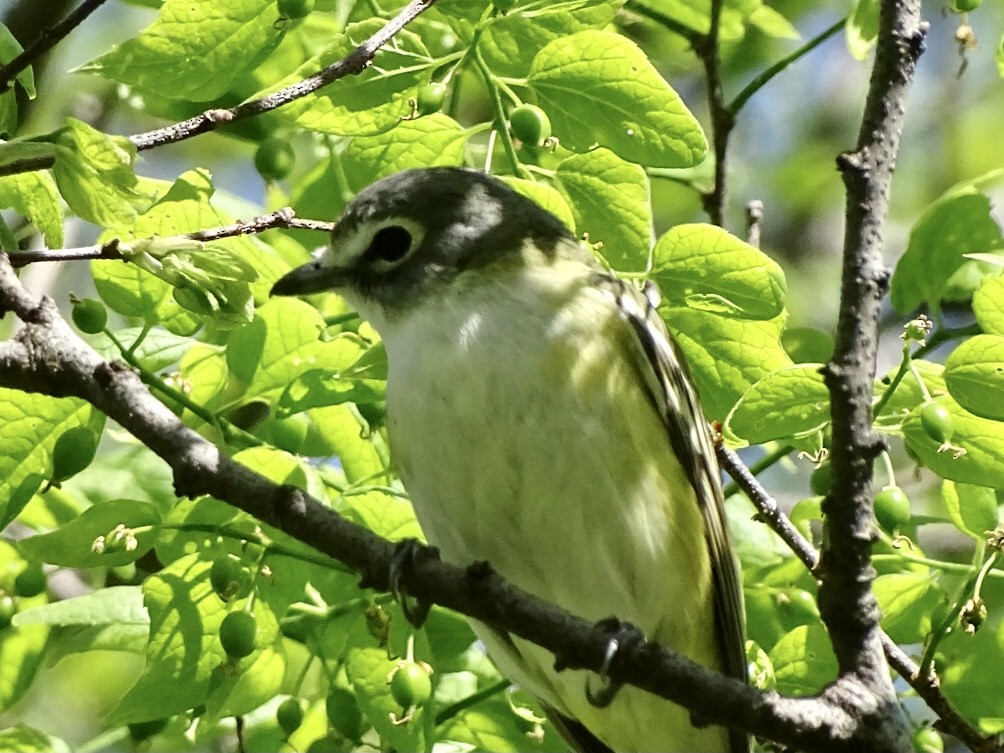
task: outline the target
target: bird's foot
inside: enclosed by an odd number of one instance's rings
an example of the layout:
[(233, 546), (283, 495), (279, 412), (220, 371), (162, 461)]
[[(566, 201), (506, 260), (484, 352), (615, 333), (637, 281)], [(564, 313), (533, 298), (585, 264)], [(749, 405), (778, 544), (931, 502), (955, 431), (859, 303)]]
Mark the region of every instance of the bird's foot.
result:
[(646, 640), (641, 630), (632, 624), (612, 617), (599, 621), (592, 630), (607, 639), (606, 652), (598, 675), (603, 685), (595, 691), (590, 684), (590, 677), (586, 682), (586, 697), (593, 706), (600, 708), (608, 707), (620, 690), (624, 683), (610, 679), (610, 670), (620, 654), (637, 646)]
[(401, 608), (406, 618), (413, 627), (420, 628), (427, 618), (432, 605), (431, 602), (423, 601), (419, 599), (410, 599), (402, 584), (402, 579), (405, 573), (414, 568), (416, 563), (422, 558), (439, 558), (439, 551), (434, 547), (429, 547), (424, 545), (416, 539), (410, 538), (396, 543), (391, 559), (388, 577), (390, 592)]

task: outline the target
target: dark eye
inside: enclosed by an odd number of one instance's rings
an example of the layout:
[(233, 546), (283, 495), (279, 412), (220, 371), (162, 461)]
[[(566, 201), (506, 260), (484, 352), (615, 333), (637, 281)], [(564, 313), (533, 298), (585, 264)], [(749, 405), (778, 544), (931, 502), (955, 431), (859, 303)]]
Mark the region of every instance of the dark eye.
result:
[(412, 238), (407, 230), (399, 226), (387, 226), (376, 232), (371, 241), (364, 255), (369, 261), (378, 259), (387, 262), (394, 262), (403, 258), (410, 249)]

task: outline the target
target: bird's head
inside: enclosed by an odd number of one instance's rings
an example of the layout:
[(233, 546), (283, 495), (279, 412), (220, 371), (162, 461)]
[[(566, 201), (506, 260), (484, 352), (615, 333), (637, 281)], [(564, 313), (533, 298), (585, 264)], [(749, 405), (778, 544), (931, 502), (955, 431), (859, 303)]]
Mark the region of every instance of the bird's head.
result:
[(273, 285), (272, 295), (298, 295), (329, 291), (342, 294), (366, 315), (379, 312), (383, 319), (418, 305), (425, 297), (442, 295), (461, 275), (475, 282), (480, 274), (524, 263), (527, 244), (544, 259), (566, 254), (587, 255), (559, 219), (499, 180), (484, 173), (468, 169), (440, 167), (409, 170), (383, 179), (360, 192), (349, 204), (338, 219), (328, 246), (312, 261), (288, 273)]

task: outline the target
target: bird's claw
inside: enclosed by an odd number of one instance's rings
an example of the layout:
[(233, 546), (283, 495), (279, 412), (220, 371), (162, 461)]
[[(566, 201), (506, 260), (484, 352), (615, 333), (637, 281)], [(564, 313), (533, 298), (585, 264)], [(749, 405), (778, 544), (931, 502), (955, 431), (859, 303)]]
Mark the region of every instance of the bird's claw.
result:
[(595, 707), (604, 708), (610, 705), (625, 683), (610, 679), (611, 667), (619, 654), (645, 641), (644, 634), (635, 626), (612, 617), (597, 623), (594, 627), (594, 632), (603, 634), (608, 638), (603, 662), (598, 673), (603, 686), (596, 690), (592, 688), (590, 682), (591, 678), (587, 677), (585, 693), (588, 701)]
[(403, 574), (414, 567), (420, 557), (433, 557), (438, 559), (438, 550), (421, 544), (417, 539), (409, 538), (396, 543), (391, 558), (388, 578), (390, 591), (394, 599), (400, 606), (406, 618), (413, 627), (420, 628), (427, 618), (432, 604), (418, 599), (410, 600), (401, 583)]

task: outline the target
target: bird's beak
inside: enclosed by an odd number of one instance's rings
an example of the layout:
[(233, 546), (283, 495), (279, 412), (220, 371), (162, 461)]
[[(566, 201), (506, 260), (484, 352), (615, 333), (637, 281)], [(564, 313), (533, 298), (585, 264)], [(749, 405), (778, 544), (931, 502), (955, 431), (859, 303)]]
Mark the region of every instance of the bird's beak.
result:
[(344, 288), (349, 282), (349, 277), (344, 269), (336, 267), (322, 266), (318, 260), (314, 260), (306, 264), (294, 269), (276, 281), (270, 291), (270, 295), (303, 295)]

